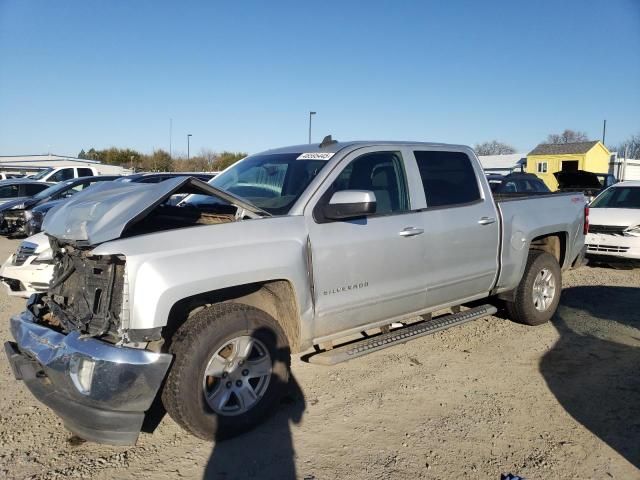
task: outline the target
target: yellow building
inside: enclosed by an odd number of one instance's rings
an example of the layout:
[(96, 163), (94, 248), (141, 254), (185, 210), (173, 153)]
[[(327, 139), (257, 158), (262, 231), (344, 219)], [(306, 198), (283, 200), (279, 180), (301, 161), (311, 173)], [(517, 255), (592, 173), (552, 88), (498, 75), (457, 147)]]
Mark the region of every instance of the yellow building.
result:
[(560, 171), (569, 171), (582, 170), (597, 173), (608, 173), (611, 154), (607, 148), (599, 141), (559, 144), (540, 144), (527, 155), (527, 172), (535, 174), (541, 178), (553, 192), (558, 189), (558, 184), (553, 174)]

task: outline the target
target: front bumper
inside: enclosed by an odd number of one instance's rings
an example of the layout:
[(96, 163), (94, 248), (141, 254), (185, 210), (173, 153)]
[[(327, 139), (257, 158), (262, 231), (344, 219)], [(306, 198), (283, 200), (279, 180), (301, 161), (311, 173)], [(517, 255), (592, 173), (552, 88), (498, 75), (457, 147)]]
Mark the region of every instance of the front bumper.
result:
[(7, 288), (8, 295), (29, 298), (33, 293), (44, 292), (48, 289), (49, 284), (53, 274), (54, 267), (53, 263), (36, 262), (37, 255), (33, 255), (29, 257), (21, 265), (16, 265), (14, 260), (15, 254), (12, 254), (7, 260), (0, 269), (0, 280)]
[(135, 444), (145, 416), (163, 381), (172, 359), (171, 355), (112, 345), (92, 338), (82, 338), (77, 331), (65, 335), (35, 322), (35, 316), (28, 310), (11, 318), (11, 330), (16, 343), (6, 341), (5, 350), (16, 379), (22, 380), (37, 399), (49, 407), (63, 420), (65, 427), (80, 437), (92, 441), (117, 445), (128, 445)]
[(617, 235), (613, 235), (597, 233), (589, 233), (585, 240), (587, 247), (587, 255), (590, 256), (604, 257), (633, 260), (640, 260), (640, 237), (636, 237)]

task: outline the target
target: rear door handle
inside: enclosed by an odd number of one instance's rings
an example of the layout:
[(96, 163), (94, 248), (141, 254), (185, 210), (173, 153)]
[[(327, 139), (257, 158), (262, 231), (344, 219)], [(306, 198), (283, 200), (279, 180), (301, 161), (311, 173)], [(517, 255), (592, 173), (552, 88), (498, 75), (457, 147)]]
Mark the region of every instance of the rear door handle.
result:
[(488, 225), (492, 224), (496, 222), (496, 220), (495, 218), (487, 217), (481, 217), (479, 221), (478, 219), (478, 224), (483, 225)]
[(406, 227), (400, 232), (399, 233), (400, 236), (405, 237), (409, 237), (419, 235), (424, 233), (424, 229), (417, 228), (413, 227)]

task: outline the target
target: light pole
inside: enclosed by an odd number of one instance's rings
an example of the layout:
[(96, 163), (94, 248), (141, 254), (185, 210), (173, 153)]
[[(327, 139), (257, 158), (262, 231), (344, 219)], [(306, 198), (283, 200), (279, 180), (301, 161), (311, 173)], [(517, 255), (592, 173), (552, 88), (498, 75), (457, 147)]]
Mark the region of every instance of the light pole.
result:
[(189, 160), (190, 156), (190, 137), (192, 137), (192, 134), (188, 134), (187, 137), (187, 144), (188, 148), (187, 155), (187, 160)]
[(308, 143), (311, 144), (311, 138), (312, 120), (312, 116), (317, 114), (316, 113), (315, 111), (310, 111), (309, 114), (309, 130), (308, 139)]

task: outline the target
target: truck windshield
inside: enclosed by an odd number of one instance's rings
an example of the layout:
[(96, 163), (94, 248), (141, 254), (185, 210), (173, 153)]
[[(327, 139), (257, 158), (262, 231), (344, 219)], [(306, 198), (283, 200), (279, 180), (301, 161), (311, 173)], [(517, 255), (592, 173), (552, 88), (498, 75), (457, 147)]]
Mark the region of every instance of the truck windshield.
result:
[(47, 168), (43, 170), (34, 175), (30, 175), (32, 176), (28, 177), (36, 180), (40, 180), (41, 179), (53, 171), (53, 168)]
[(591, 203), (590, 208), (612, 208), (635, 209), (640, 209), (640, 187), (614, 187), (608, 189), (599, 196)]
[[(286, 154), (268, 154), (252, 156), (243, 159), (209, 182), (213, 186), (241, 198), (273, 215), (279, 215), (286, 214), (309, 184), (327, 162), (326, 160), (297, 160), (301, 153), (288, 153)], [(181, 205), (200, 208), (221, 203), (221, 200), (211, 196), (198, 194), (189, 196)]]

